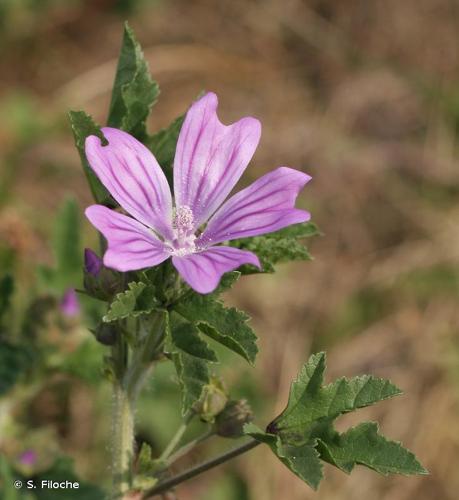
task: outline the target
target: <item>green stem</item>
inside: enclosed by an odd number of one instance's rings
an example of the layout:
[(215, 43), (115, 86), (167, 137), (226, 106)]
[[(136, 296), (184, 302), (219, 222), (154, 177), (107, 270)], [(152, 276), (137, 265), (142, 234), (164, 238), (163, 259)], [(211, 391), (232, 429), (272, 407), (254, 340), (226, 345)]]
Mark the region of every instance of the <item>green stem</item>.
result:
[(159, 458), (159, 461), (163, 461), (165, 462), (174, 451), (178, 445), (180, 441), (187, 429), (188, 425), (194, 416), (194, 412), (188, 412), (185, 416), (184, 420), (171, 440), (168, 444)]
[(112, 417), (112, 431), (113, 435), (112, 458), (113, 498), (116, 499), (120, 498), (131, 488), (132, 482), (132, 470), (134, 439), (134, 402), (130, 400), (128, 393), (121, 385), (114, 384), (114, 405)]
[(146, 500), (156, 495), (161, 494), (170, 490), (179, 484), (221, 464), (234, 458), (256, 447), (261, 443), (253, 439), (244, 444), (207, 461), (202, 463), (166, 480), (161, 482), (152, 488), (146, 491), (143, 495), (142, 500)]
[(169, 467), (179, 459), (188, 453), (198, 445), (211, 437), (215, 435), (215, 430), (211, 429), (202, 435), (191, 441), (187, 443), (169, 456), (167, 460), (167, 467)]
[(149, 325), (149, 329), (144, 336), (143, 342), (133, 351), (132, 358), (129, 369), (125, 376), (125, 384), (130, 395), (136, 397), (140, 391), (149, 372), (153, 365), (154, 358), (164, 339), (165, 321), (165, 313), (159, 310), (153, 318), (153, 322)]
[(112, 493), (112, 499), (120, 499), (132, 488), (134, 445), (134, 417), (137, 398), (152, 366), (156, 354), (162, 343), (164, 335), (164, 325), (165, 317), (163, 312), (158, 312), (154, 317), (147, 332), (141, 332), (139, 328), (137, 332), (140, 339), (138, 346), (133, 349), (129, 363), (129, 349), (124, 335), (119, 334), (116, 344), (112, 347), (112, 354), (115, 379), (113, 385), (114, 401), (112, 419), (112, 478), (113, 482)]

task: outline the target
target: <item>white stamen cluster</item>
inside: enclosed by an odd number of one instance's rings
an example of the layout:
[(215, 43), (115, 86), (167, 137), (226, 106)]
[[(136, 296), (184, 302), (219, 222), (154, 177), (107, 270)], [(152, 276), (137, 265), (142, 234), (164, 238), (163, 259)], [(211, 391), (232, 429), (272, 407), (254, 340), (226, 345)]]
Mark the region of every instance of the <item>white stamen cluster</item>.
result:
[(173, 225), (175, 239), (172, 243), (172, 254), (178, 256), (182, 256), (197, 252), (195, 243), (196, 237), (193, 233), (194, 225), (194, 220), (193, 213), (190, 207), (186, 206), (180, 206), (175, 209), (172, 225)]

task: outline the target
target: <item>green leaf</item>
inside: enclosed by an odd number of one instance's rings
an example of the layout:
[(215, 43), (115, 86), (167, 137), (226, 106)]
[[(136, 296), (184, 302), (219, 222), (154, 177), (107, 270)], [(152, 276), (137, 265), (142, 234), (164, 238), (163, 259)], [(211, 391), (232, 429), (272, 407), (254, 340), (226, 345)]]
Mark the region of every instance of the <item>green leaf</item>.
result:
[(146, 143), (162, 168), (168, 180), (170, 186), (173, 186), (173, 164), (177, 142), (184, 119), (185, 115), (182, 115), (174, 120), (169, 126), (148, 137)]
[(74, 198), (68, 198), (61, 206), (54, 227), (53, 242), (53, 246), (56, 262), (56, 284), (62, 291), (70, 285), (76, 286), (81, 280), (81, 271), (83, 264), (83, 254), (80, 237), (80, 214), (78, 206)]
[(320, 353), (311, 356), (291, 388), (287, 408), (267, 428), (266, 433), (253, 426), (245, 426), (244, 431), (259, 441), (268, 444), (274, 453), (295, 473), (313, 487), (316, 488), (322, 476), (321, 469), (317, 463), (319, 458), (334, 465), (349, 474), (357, 464), (366, 466), (380, 473), (423, 474), (427, 473), (412, 453), (402, 447), (400, 443), (390, 441), (378, 433), (377, 423), (365, 422), (341, 434), (336, 431), (333, 425), (335, 419), (341, 415), (359, 408), (365, 407), (400, 394), (400, 390), (387, 380), (376, 378), (366, 375), (349, 379), (341, 378), (328, 385), (323, 386), (323, 379), (326, 363), (325, 353)]
[(297, 238), (295, 239), (303, 238), (307, 238), (323, 234), (322, 233), (314, 222), (306, 222), (304, 223), (294, 224), (286, 227), (275, 232), (267, 234), (266, 237), (272, 239)]
[(150, 111), (159, 94), (159, 86), (150, 76), (149, 69), (140, 45), (136, 39), (133, 31), (126, 22), (125, 26), (123, 40), (114, 82), (108, 120), (108, 125), (125, 130), (141, 141), (145, 140), (147, 136), (146, 129), (146, 121)]
[(176, 312), (195, 325), (204, 333), (241, 356), (249, 362), (253, 364), (258, 350), (256, 343), (257, 337), (253, 331), (247, 323), (250, 318), (247, 314), (234, 308), (226, 308), (221, 301), (217, 300), (211, 295), (201, 295), (193, 292), (193, 294), (177, 304), (174, 308)]
[(286, 442), (297, 444), (310, 439), (316, 422), (323, 419), (333, 420), (340, 415), (401, 394), (400, 390), (389, 381), (366, 375), (350, 379), (342, 378), (326, 386), (322, 386), (325, 367), (325, 353), (320, 353), (312, 356), (301, 372), (298, 378), (292, 385), (288, 404), (286, 409), (271, 425), (282, 438)]
[(216, 290), (210, 294), (214, 297), (217, 297), (222, 293), (232, 288), (233, 285), (237, 282), (241, 275), (241, 272), (237, 271), (232, 271), (224, 274), (220, 281), (220, 282)]
[(243, 266), (241, 270), (243, 274), (249, 274), (261, 272), (270, 273), (274, 273), (276, 264), (284, 262), (302, 260), (312, 260), (311, 255), (303, 243), (298, 240), (313, 236), (320, 234), (315, 224), (311, 223), (302, 223), (293, 225), (282, 229), (276, 232), (257, 237), (240, 239), (230, 242), (231, 245), (242, 249), (251, 251), (258, 256), (262, 265), (262, 272), (253, 266)]
[(218, 360), (215, 353), (201, 337), (198, 328), (193, 324), (187, 321), (184, 321), (177, 313), (171, 313), (169, 319), (168, 330), (170, 337), (172, 352), (176, 352), (177, 349), (187, 354), (211, 362), (217, 362)]
[(109, 310), (103, 318), (104, 323), (118, 320), (129, 317), (134, 317), (151, 312), (160, 305), (159, 304), (155, 296), (155, 289), (152, 285), (148, 285), (142, 282), (132, 282), (128, 284), (128, 289), (121, 293), (117, 294), (110, 306)]
[(74, 137), (76, 147), (79, 153), (82, 166), (95, 201), (102, 204), (113, 206), (114, 204), (109, 193), (100, 181), (89, 165), (85, 153), (85, 141), (88, 136), (94, 135), (100, 138), (103, 144), (108, 144), (99, 126), (95, 124), (92, 118), (83, 111), (69, 111), (69, 117)]
[(385, 475), (394, 473), (407, 475), (414, 474), (424, 474), (428, 473), (418, 461), (413, 453), (403, 447), (400, 443), (388, 440), (378, 432), (378, 425), (374, 422), (365, 422), (341, 434), (331, 429), (319, 439), (319, 448), (322, 458), (336, 466), (345, 472), (350, 473), (357, 464), (363, 465)]
[(426, 474), (427, 472), (410, 451), (403, 448), (400, 443), (390, 441), (378, 433), (377, 423), (365, 422), (341, 434), (334, 429), (333, 421), (340, 415), (394, 396), (400, 394), (400, 390), (388, 381), (368, 376), (355, 377), (350, 380), (343, 378), (323, 387), (323, 378), (326, 360), (324, 352), (311, 356), (291, 388), (287, 407), (282, 414), (271, 423), (264, 432), (252, 424), (244, 425), (244, 433), (269, 446), (273, 452), (288, 468), (316, 490), (322, 478), (322, 466), (320, 460), (328, 462), (348, 473), (358, 464), (366, 466), (382, 474), (396, 473), (405, 474)]
[(0, 396), (4, 394), (12, 388), (18, 381), (20, 377), (31, 364), (31, 352), (25, 347), (1, 340), (0, 345)]
[(12, 276), (6, 273), (0, 280), (0, 321), (9, 308), (12, 295), (14, 291), (14, 281)]
[(184, 352), (177, 352), (172, 354), (172, 358), (174, 362), (179, 380), (182, 390), (182, 414), (185, 415), (201, 397), (205, 386), (210, 383), (210, 377), (207, 362), (194, 356), (189, 355)]
[(316, 441), (299, 446), (283, 445), (280, 437), (275, 435), (266, 433), (251, 423), (244, 426), (244, 433), (251, 436), (258, 441), (267, 444), (275, 455), (295, 474), (299, 477), (315, 490), (318, 488), (319, 484), (323, 477), (322, 466), (319, 454), (315, 447)]
[(134, 487), (144, 490), (151, 488), (158, 482), (158, 479), (151, 476), (157, 471), (168, 466), (164, 462), (153, 458), (154, 454), (150, 445), (143, 441), (137, 460), (135, 477), (134, 482)]

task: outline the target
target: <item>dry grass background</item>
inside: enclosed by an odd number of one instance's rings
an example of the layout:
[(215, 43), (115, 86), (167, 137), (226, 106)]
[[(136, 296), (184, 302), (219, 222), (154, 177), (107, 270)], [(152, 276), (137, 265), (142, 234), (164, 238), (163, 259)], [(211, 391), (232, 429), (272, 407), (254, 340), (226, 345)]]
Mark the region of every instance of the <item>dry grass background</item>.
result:
[[(278, 412), (285, 402), (290, 382), (312, 349), (327, 348), (331, 376), (369, 372), (392, 379), (407, 393), (400, 399), (362, 413), (381, 422), (384, 432), (415, 450), (432, 475), (419, 478), (381, 478), (366, 470), (358, 470), (349, 477), (328, 467), (318, 494), (311, 491), (261, 448), (228, 467), (247, 481), (250, 500), (308, 499), (453, 500), (459, 496), (458, 332), (459, 180), (457, 137), (459, 82), (459, 2), (452, 0), (352, 0), (178, 1), (142, 2), (138, 12), (128, 16), (142, 43), (154, 75), (163, 91), (151, 121), (151, 129), (163, 126), (183, 111), (203, 87), (219, 93), (222, 119), (227, 122), (249, 113), (261, 118), (264, 133), (252, 167), (247, 171), (247, 182), (281, 164), (299, 168), (314, 176), (300, 200), (326, 235), (313, 243), (314, 263), (285, 265), (276, 276), (259, 276), (241, 283), (228, 299), (251, 312), (262, 350), (253, 375)], [(106, 1), (77, 3), (56, 2), (42, 15), (12, 17), (14, 24), (5, 25), (0, 53), (0, 91), (1, 99), (0, 146), (5, 184), (0, 214), (0, 235), (16, 248), (23, 260), (48, 260), (47, 221), (66, 191), (76, 192), (83, 206), (90, 200), (63, 114), (70, 108), (82, 108), (104, 121), (120, 39), (120, 18)], [(223, 470), (215, 470), (207, 480), (196, 480), (178, 490), (180, 500), (204, 498), (211, 483), (220, 481)], [(9, 119), (8, 111), (13, 99), (27, 100), (28, 118), (14, 118), (21, 126), (30, 119), (36, 130), (25, 136)]]

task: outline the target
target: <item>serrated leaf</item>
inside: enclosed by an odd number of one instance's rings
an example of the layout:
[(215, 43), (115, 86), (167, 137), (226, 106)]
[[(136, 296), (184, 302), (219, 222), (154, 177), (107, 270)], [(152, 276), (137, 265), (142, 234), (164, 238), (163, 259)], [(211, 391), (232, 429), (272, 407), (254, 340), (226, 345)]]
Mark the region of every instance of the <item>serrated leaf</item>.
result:
[(174, 160), (176, 147), (179, 135), (185, 116), (183, 115), (174, 120), (169, 126), (148, 137), (147, 144), (165, 173), (170, 186), (173, 186), (173, 162)]
[(30, 366), (31, 358), (29, 350), (22, 346), (10, 343), (11, 342), (1, 341), (0, 344), (0, 396), (4, 394), (12, 388), (26, 369)]
[(278, 231), (257, 237), (240, 239), (229, 242), (232, 246), (253, 252), (259, 257), (262, 267), (262, 272), (253, 266), (243, 266), (241, 269), (243, 274), (249, 274), (263, 272), (272, 274), (275, 270), (275, 265), (284, 262), (302, 260), (312, 260), (311, 255), (303, 243), (298, 240), (320, 234), (315, 224), (311, 223), (305, 223), (301, 224), (296, 224), (282, 229)]
[(342, 378), (326, 386), (322, 386), (326, 360), (325, 353), (321, 353), (312, 356), (301, 372), (297, 380), (292, 383), (288, 405), (282, 414), (271, 424), (285, 442), (296, 443), (309, 440), (314, 427), (314, 423), (322, 419), (329, 419), (333, 420), (340, 415), (401, 394), (400, 390), (389, 381), (366, 375), (349, 379)]
[(251, 436), (255, 439), (268, 445), (272, 451), (290, 470), (304, 481), (315, 490), (318, 488), (319, 484), (323, 477), (322, 470), (323, 466), (320, 460), (320, 456), (318, 452), (315, 448), (315, 441), (299, 446), (283, 445), (280, 437), (270, 434), (264, 432), (253, 424), (246, 424), (244, 427), (244, 433)]
[(142, 142), (146, 137), (146, 120), (151, 108), (156, 101), (159, 94), (159, 86), (150, 76), (149, 69), (140, 45), (136, 39), (133, 31), (126, 22), (113, 88), (108, 119), (108, 125), (113, 127), (120, 128), (130, 133)]
[(291, 388), (287, 407), (281, 415), (268, 425), (265, 433), (252, 424), (244, 425), (244, 433), (259, 441), (269, 445), (272, 450), (290, 469), (314, 488), (319, 484), (322, 474), (319, 458), (334, 465), (349, 474), (357, 464), (366, 466), (382, 474), (396, 473), (405, 474), (426, 474), (427, 472), (409, 450), (403, 448), (400, 443), (388, 440), (378, 433), (377, 423), (365, 422), (341, 434), (336, 431), (333, 425), (334, 420), (340, 415), (394, 396), (400, 394), (400, 390), (388, 381), (366, 375), (350, 379), (342, 378), (326, 386), (322, 386), (326, 360), (324, 352), (311, 356)]
[(230, 271), (232, 272), (225, 273), (221, 279), (218, 286), (211, 295), (215, 297), (219, 296), (222, 293), (232, 288), (233, 285), (237, 282), (241, 275), (241, 272), (237, 271)]
[(319, 448), (322, 458), (336, 466), (345, 472), (350, 473), (357, 464), (363, 465), (385, 475), (394, 473), (407, 475), (418, 474), (427, 474), (427, 472), (418, 461), (413, 453), (402, 447), (401, 443), (388, 440), (378, 432), (378, 425), (374, 422), (366, 422), (348, 430), (347, 432), (340, 434), (332, 429), (319, 439)]
[(182, 389), (182, 414), (185, 415), (201, 397), (204, 387), (210, 383), (210, 377), (207, 362), (201, 359), (189, 355), (184, 352), (177, 352), (172, 354), (172, 358), (174, 362), (180, 385)]
[(128, 284), (128, 289), (121, 293), (117, 294), (110, 306), (109, 310), (103, 318), (104, 323), (118, 320), (129, 317), (134, 317), (151, 312), (159, 305), (155, 296), (155, 290), (152, 285), (148, 285), (142, 282), (132, 282)]
[(176, 352), (178, 350), (195, 357), (211, 362), (217, 362), (218, 360), (216, 354), (210, 347), (201, 337), (198, 328), (193, 324), (187, 321), (184, 321), (177, 313), (171, 313), (169, 317), (168, 330), (170, 337), (172, 352)]
[(265, 235), (268, 238), (273, 239), (296, 238), (296, 239), (313, 237), (322, 234), (316, 224), (312, 222), (306, 222), (304, 223), (294, 224), (269, 234)]
[(204, 333), (216, 341), (227, 347), (244, 358), (250, 363), (254, 362), (258, 349), (256, 343), (257, 337), (253, 331), (247, 323), (250, 318), (247, 314), (234, 308), (226, 308), (223, 303), (211, 296), (207, 295), (194, 294), (174, 306), (176, 312), (195, 325)]
[(95, 123), (91, 117), (83, 111), (69, 111), (69, 117), (74, 137), (76, 147), (79, 153), (82, 166), (93, 196), (96, 202), (107, 205), (114, 205), (113, 201), (109, 193), (90, 167), (85, 154), (85, 141), (88, 136), (95, 135), (100, 138), (103, 144), (107, 142), (99, 126)]

